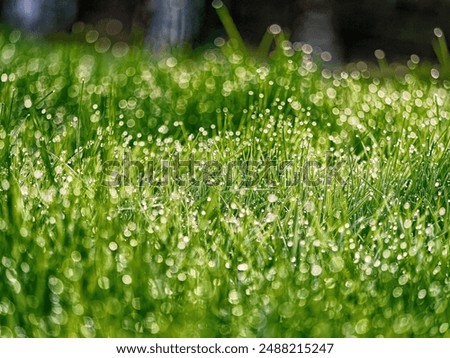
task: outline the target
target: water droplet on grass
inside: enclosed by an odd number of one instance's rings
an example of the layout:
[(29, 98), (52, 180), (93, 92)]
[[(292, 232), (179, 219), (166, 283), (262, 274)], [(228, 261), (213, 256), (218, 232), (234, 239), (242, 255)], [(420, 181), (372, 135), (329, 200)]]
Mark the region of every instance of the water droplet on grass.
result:
[(162, 125), (164, 126), (159, 127), (158, 132), (162, 134), (167, 134), (169, 129), (166, 125)]
[(449, 327), (449, 324), (446, 322), (442, 324), (441, 325), (439, 328), (439, 332), (442, 334), (446, 333)]
[(239, 293), (235, 290), (233, 290), (229, 292), (228, 297), (228, 301), (232, 304), (237, 304), (239, 301)]
[(129, 275), (126, 275), (122, 276), (122, 282), (126, 285), (130, 285), (132, 282), (132, 277)]
[(33, 175), (36, 179), (40, 179), (43, 175), (43, 172), (41, 170), (38, 170), (34, 171)]
[(407, 229), (411, 228), (412, 224), (412, 221), (408, 219), (404, 221), (404, 228)]
[(110, 286), (109, 278), (104, 276), (98, 279), (98, 285), (101, 289), (108, 290)]
[(362, 335), (366, 333), (368, 331), (369, 327), (369, 320), (367, 319), (361, 319), (360, 322), (359, 320), (355, 326), (355, 329), (356, 333)]
[(271, 203), (275, 203), (278, 199), (277, 195), (273, 194), (270, 194), (268, 197), (268, 201)]
[(437, 79), (439, 78), (440, 74), (439, 70), (434, 68), (432, 69), (431, 70), (431, 74), (432, 78)]
[(311, 274), (316, 277), (320, 275), (322, 273), (322, 269), (320, 265), (315, 264), (311, 266)]
[(281, 26), (277, 24), (273, 24), (269, 26), (269, 32), (274, 35), (277, 35), (281, 33), (282, 31), (281, 27), (279, 27)]
[(93, 43), (98, 40), (99, 34), (96, 30), (91, 30), (87, 32), (85, 36), (86, 42), (91, 43)]
[(113, 56), (117, 58), (124, 57), (128, 52), (129, 51), (129, 47), (127, 43), (123, 42), (118, 42), (114, 44), (111, 51)]
[(215, 0), (212, 2), (212, 6), (216, 9), (219, 9), (223, 7), (224, 4), (223, 3), (221, 0)]
[(385, 54), (383, 50), (379, 49), (376, 49), (374, 53), (375, 57), (379, 60), (381, 60), (385, 59)]
[(427, 294), (427, 291), (425, 289), (421, 289), (418, 293), (418, 298), (421, 300), (425, 298)]
[(248, 268), (248, 264), (244, 263), (240, 264), (237, 267), (238, 271), (247, 271), (249, 267)]
[(1, 186), (4, 191), (5, 191), (9, 190), (10, 186), (10, 184), (8, 180), (4, 179), (1, 182)]
[(344, 261), (341, 257), (337, 256), (334, 256), (330, 261), (329, 267), (332, 272), (337, 272), (335, 273), (342, 271), (342, 270), (344, 267)]
[(64, 290), (64, 285), (61, 280), (53, 276), (51, 276), (48, 281), (50, 291), (55, 294), (58, 295), (60, 295)]
[(439, 28), (435, 28), (433, 31), (435, 36), (439, 38), (443, 37), (443, 31)]
[(115, 242), (110, 242), (109, 245), (109, 249), (112, 251), (116, 251), (118, 247), (117, 243)]
[(392, 293), (393, 297), (397, 298), (400, 297), (403, 293), (403, 289), (400, 287), (396, 287), (393, 291)]
[(268, 213), (266, 217), (266, 220), (264, 220), (268, 223), (271, 223), (275, 221), (277, 217), (276, 214), (272, 213)]
[(244, 312), (243, 309), (244, 308), (240, 305), (233, 307), (232, 311), (232, 315), (238, 317), (242, 316)]

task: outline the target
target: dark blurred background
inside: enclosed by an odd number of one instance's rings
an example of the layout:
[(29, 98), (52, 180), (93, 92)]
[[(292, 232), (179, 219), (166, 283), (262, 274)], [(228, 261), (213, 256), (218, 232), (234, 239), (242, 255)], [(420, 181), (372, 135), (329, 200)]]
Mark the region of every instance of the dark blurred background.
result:
[[(350, 61), (360, 59), (372, 59), (374, 50), (383, 49), (390, 60), (400, 60), (415, 54), (430, 59), (434, 58), (432, 45), (433, 29), (437, 27), (441, 28), (445, 34), (450, 34), (450, 0), (279, 0), (275, 1), (259, 0), (224, 0), (244, 40), (250, 45), (257, 46), (268, 26), (275, 23), (281, 25), (290, 35), (291, 41), (306, 42), (331, 53), (340, 61)], [(100, 27), (105, 23), (104, 19), (115, 19), (115, 30), (110, 32), (126, 39), (136, 29), (142, 32), (146, 43), (156, 50), (186, 42), (198, 46), (212, 42), (218, 36), (223, 36), (224, 32), (210, 0), (0, 0), (2, 20), (12, 26), (34, 34), (47, 35), (62, 31), (71, 31), (74, 23), (82, 23)]]

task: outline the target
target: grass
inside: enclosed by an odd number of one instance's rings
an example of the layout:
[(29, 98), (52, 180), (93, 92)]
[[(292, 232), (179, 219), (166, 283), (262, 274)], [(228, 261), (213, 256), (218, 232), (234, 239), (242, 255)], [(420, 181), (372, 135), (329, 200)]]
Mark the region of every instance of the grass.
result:
[(99, 40), (94, 44), (47, 43), (25, 40), (18, 31), (0, 33), (0, 337), (353, 337), (450, 337), (449, 216), (450, 120), (449, 81), (436, 71), (426, 77), (415, 56), (404, 75), (381, 76), (362, 65), (348, 70), (332, 70), (312, 58), (307, 47), (293, 49), (285, 42), (266, 60), (255, 59), (226, 43), (185, 56), (152, 57), (145, 49), (120, 43), (112, 46)]

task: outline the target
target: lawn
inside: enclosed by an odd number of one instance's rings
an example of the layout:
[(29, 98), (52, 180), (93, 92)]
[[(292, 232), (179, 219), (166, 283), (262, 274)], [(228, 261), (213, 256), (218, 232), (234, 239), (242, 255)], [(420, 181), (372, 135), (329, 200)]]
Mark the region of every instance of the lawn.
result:
[(89, 43), (28, 40), (18, 31), (0, 33), (0, 337), (450, 337), (449, 229), (450, 225), (450, 83), (443, 71), (421, 63), (416, 55), (395, 71), (382, 58), (377, 69), (360, 62), (344, 70), (331, 68), (311, 54), (308, 46), (294, 48), (281, 41), (270, 57), (252, 56), (223, 41), (216, 41), (218, 46), (189, 53), (153, 56), (139, 45), (112, 42), (93, 33), (85, 34)]

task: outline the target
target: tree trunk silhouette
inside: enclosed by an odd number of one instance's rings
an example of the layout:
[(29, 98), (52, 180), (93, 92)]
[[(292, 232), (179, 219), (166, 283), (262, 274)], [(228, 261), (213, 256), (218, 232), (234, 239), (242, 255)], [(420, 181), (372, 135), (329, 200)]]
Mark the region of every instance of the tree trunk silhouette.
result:
[(150, 14), (150, 23), (146, 38), (147, 43), (151, 46), (154, 51), (159, 52), (169, 47), (191, 42), (197, 37), (202, 23), (202, 14), (204, 6), (204, 0), (152, 0), (148, 3)]
[(46, 34), (58, 31), (67, 30), (76, 18), (77, 14), (77, 0), (3, 0), (3, 17), (8, 24), (31, 33), (40, 34)]

